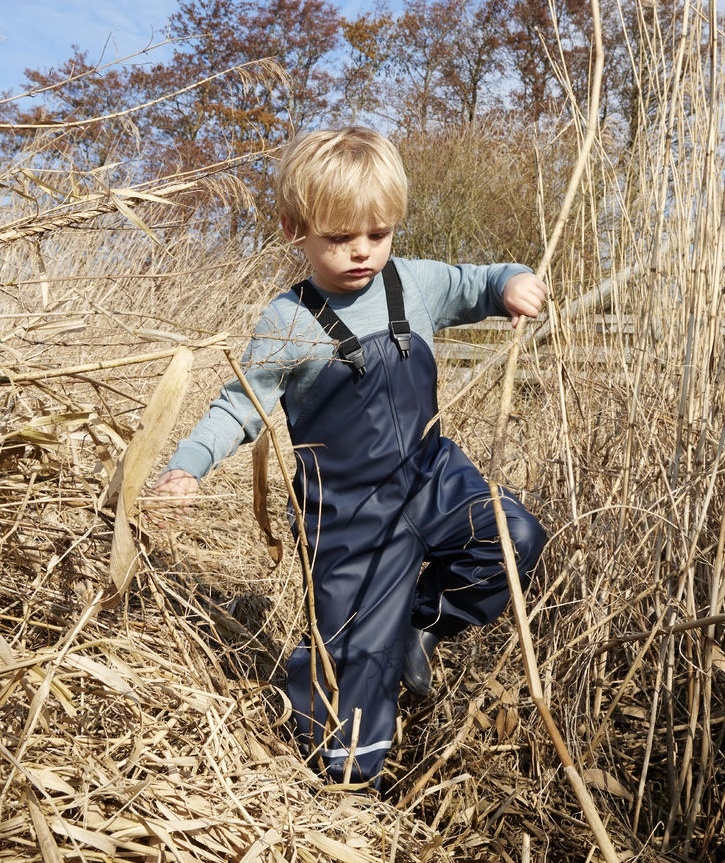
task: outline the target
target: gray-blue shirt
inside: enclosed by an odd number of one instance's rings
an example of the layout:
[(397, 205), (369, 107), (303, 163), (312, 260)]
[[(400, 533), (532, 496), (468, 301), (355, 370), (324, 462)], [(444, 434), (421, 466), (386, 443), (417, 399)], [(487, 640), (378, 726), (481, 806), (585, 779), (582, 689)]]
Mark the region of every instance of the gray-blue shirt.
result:
[[(326, 364), (336, 361), (335, 344), (291, 290), (275, 298), (264, 311), (242, 359), (245, 376), (265, 412), (270, 414), (284, 393), (288, 419), (294, 423), (315, 379)], [(402, 283), (406, 315), (413, 331), (417, 333), (433, 348), (433, 334), (448, 327), (479, 321), (489, 316), (508, 316), (502, 300), (505, 283), (514, 275), (532, 270), (520, 264), (464, 265), (450, 266), (440, 261), (394, 259)], [(262, 420), (238, 381), (234, 380), (225, 386), (187, 439), (181, 440), (165, 470), (182, 469), (199, 479), (244, 443), (254, 441), (262, 429)], [(352, 332), (360, 338), (388, 328), (388, 314), (382, 274), (378, 274), (364, 290), (348, 293), (330, 293), (317, 288), (331, 307)]]

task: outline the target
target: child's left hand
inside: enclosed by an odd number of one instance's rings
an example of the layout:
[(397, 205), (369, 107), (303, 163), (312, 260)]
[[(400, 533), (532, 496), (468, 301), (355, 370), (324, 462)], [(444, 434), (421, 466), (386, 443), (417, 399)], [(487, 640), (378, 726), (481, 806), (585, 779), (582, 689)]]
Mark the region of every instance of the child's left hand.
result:
[(503, 297), (504, 304), (511, 317), (512, 326), (516, 327), (520, 317), (523, 315), (530, 318), (536, 318), (542, 310), (548, 294), (548, 286), (533, 273), (520, 273), (511, 277), (504, 286)]

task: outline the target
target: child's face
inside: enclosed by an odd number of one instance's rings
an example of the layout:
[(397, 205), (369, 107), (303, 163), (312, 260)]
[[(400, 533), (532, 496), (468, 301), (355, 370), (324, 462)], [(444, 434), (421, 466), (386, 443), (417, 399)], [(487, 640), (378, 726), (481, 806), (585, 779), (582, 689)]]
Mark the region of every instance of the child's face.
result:
[[(362, 232), (319, 235), (311, 232), (297, 243), (304, 251), (313, 270), (313, 279), (320, 288), (331, 293), (355, 292), (362, 289), (382, 270), (390, 256), (393, 232), (393, 226), (375, 225)], [(293, 239), (295, 234), (283, 226), (288, 239)]]

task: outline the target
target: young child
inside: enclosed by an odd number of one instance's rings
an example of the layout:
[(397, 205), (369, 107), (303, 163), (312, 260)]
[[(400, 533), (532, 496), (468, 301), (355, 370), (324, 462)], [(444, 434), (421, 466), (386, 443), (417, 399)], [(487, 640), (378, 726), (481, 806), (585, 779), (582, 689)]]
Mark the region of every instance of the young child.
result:
[[(264, 312), (244, 356), (245, 377), (268, 414), (281, 398), (297, 460), (294, 489), (303, 510), (314, 584), (314, 601), (319, 629), (333, 663), (339, 690), (338, 716), (329, 720), (327, 703), (313, 688), (309, 641), (303, 641), (288, 658), (288, 684), (299, 740), (306, 751), (317, 756), (330, 780), (341, 781), (348, 758), (356, 707), (359, 721), (351, 779), (379, 787), (382, 767), (394, 734), (400, 679), (415, 696), (424, 697), (431, 691), (431, 657), (439, 640), (493, 621), (510, 599), (488, 484), (473, 463), (435, 425), (424, 431), (437, 410), (433, 334), (442, 329), (496, 315), (537, 317), (545, 301), (548, 288), (526, 266), (506, 264), (450, 266), (438, 261), (390, 259), (394, 228), (407, 212), (407, 181), (398, 152), (388, 140), (362, 126), (303, 134), (288, 146), (279, 165), (277, 191), (281, 224), (286, 238), (306, 253), (310, 278), (274, 299)], [(237, 380), (227, 385), (187, 439), (181, 441), (154, 491), (184, 499), (196, 491), (200, 479), (241, 444), (256, 439), (263, 424)], [(511, 493), (502, 496), (523, 587), (527, 585), (545, 543), (544, 529)]]

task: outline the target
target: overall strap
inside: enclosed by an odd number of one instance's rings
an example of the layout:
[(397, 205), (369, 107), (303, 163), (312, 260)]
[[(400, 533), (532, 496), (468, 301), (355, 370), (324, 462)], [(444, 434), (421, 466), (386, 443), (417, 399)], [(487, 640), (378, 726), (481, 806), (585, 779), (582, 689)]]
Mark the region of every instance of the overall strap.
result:
[(339, 345), (338, 350), (343, 359), (351, 363), (355, 371), (362, 377), (366, 372), (363, 348), (359, 340), (326, 302), (308, 279), (292, 286), (291, 290), (295, 293), (331, 338), (338, 339)]
[[(292, 290), (315, 318), (330, 337), (338, 340), (339, 344), (338, 350), (343, 359), (351, 363), (355, 371), (362, 377), (366, 370), (363, 348), (359, 340), (326, 302), (309, 280), (305, 280), (292, 286)], [(410, 349), (411, 331), (410, 325), (405, 316), (402, 285), (393, 261), (389, 259), (383, 270), (383, 274), (391, 337), (396, 343), (403, 358), (408, 358)]]
[(403, 297), (402, 284), (396, 267), (391, 258), (386, 264), (383, 270), (383, 275), (388, 309), (389, 325), (391, 336), (396, 343), (403, 358), (408, 358), (410, 349), (411, 333), (410, 324), (406, 318)]

